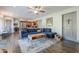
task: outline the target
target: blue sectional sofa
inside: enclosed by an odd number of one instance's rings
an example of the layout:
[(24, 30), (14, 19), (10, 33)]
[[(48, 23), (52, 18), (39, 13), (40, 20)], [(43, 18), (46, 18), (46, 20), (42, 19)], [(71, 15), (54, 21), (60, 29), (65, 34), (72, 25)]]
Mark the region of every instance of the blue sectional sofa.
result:
[(24, 28), (23, 28), (21, 31), (21, 38), (25, 38), (28, 37), (29, 34), (34, 34), (41, 33), (41, 31), (39, 31), (39, 32), (37, 31), (41, 29), (31, 28), (32, 29)]
[(45, 33), (48, 38), (54, 38), (54, 35), (58, 33), (54, 32), (52, 32), (50, 28), (43, 28), (42, 32)]
[(21, 38), (25, 38), (28, 37), (29, 34), (34, 34), (41, 33), (45, 33), (48, 38), (53, 38), (56, 33), (51, 31), (51, 29), (49, 28), (30, 28), (32, 29), (23, 28), (21, 31)]

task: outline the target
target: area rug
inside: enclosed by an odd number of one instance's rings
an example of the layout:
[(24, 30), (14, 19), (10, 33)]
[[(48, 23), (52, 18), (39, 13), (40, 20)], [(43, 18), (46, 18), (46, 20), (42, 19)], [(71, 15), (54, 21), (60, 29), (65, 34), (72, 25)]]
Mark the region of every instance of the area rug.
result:
[(37, 39), (32, 41), (32, 45), (30, 45), (30, 42), (29, 44), (28, 39), (23, 40), (19, 40), (19, 44), (22, 52), (25, 53), (34, 53), (39, 52), (44, 49), (49, 47), (57, 42), (58, 41), (53, 40), (55, 39), (50, 40), (52, 39), (41, 38), (39, 39)]

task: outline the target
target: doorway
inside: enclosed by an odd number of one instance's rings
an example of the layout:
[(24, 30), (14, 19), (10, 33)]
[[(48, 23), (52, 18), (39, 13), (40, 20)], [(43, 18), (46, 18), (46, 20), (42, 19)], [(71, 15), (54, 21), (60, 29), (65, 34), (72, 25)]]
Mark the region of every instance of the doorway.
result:
[(65, 39), (75, 41), (77, 40), (77, 12), (73, 12), (69, 13), (62, 15), (62, 33)]
[(11, 28), (12, 22), (11, 20), (5, 20), (4, 29), (5, 32), (10, 33), (12, 32), (12, 26)]

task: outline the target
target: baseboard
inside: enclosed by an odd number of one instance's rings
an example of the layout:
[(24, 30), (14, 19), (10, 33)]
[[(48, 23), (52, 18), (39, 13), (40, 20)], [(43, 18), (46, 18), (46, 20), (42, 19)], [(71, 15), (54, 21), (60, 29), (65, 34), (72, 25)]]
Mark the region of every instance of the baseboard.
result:
[[(76, 40), (68, 40), (71, 41), (78, 43), (79, 43), (79, 41), (78, 40), (74, 41)], [(64, 39), (67, 40), (69, 39)]]
[[(3, 32), (1, 35), (0, 33), (0, 36), (2, 36)], [(15, 34), (13, 33), (9, 33), (10, 34)], [(8, 34), (8, 33), (7, 33), (7, 34)]]

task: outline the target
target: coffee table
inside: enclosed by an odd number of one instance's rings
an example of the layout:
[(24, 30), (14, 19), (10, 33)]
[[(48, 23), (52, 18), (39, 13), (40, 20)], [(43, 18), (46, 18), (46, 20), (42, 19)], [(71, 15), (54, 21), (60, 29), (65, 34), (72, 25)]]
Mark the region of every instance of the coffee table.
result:
[(32, 34), (28, 35), (28, 40), (29, 40), (31, 45), (33, 45), (32, 42), (32, 40), (35, 40), (41, 38), (45, 38), (47, 36), (43, 33), (39, 33), (35, 34)]
[(34, 40), (40, 38), (46, 37), (47, 36), (43, 33), (38, 33), (36, 34), (32, 34), (28, 35), (28, 39), (30, 36), (30, 40)]

